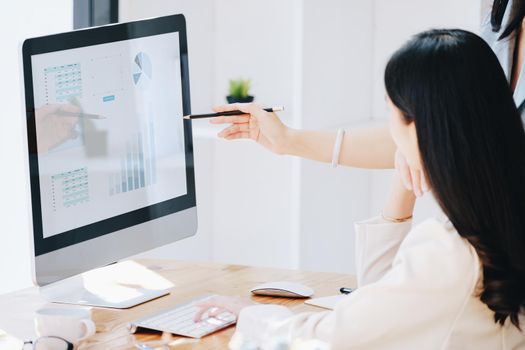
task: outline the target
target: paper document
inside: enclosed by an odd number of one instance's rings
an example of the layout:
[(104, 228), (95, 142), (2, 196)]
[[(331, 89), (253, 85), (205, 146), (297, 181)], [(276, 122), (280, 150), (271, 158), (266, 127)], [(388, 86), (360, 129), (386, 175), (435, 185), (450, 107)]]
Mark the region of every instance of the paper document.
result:
[(22, 341), (11, 336), (2, 330), (0, 328), (0, 349), (11, 350), (19, 350), (23, 347), (23, 343)]
[(335, 308), (336, 304), (343, 300), (343, 299), (348, 296), (344, 294), (338, 294), (338, 295), (322, 297), (318, 298), (309, 299), (305, 301), (305, 304), (332, 310)]

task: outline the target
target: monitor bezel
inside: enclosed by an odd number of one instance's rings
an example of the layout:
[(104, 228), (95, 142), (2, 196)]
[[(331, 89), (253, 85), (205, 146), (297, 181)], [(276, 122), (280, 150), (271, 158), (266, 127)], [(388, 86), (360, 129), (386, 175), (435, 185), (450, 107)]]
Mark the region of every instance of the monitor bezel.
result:
[(25, 40), (22, 47), (23, 71), (25, 90), (26, 125), (29, 166), (34, 254), (38, 256), (106, 235), (191, 208), (196, 206), (193, 148), (191, 121), (184, 120), (186, 175), (187, 193), (184, 195), (71, 230), (45, 238), (43, 234), (43, 229), (36, 132), (32, 65), (31, 58), (35, 55), (121, 41), (176, 32), (179, 34), (179, 41), (183, 114), (191, 115), (187, 39), (185, 17), (181, 14), (162, 17), (119, 24), (115, 24), (40, 37)]

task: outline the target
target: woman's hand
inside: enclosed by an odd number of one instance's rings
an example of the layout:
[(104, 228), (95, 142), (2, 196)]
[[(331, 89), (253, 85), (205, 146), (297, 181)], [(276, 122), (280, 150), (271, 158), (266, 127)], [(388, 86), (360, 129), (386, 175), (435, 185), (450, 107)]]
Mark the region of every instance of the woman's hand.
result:
[(405, 158), (398, 149), (395, 154), (395, 168), (403, 184), (407, 190), (413, 191), (415, 195), (419, 197), (423, 195), (424, 193), (429, 191), (429, 186), (425, 176), (424, 172), (420, 170), (410, 168)]
[(61, 116), (61, 112), (80, 114), (81, 111), (79, 107), (72, 104), (52, 104), (43, 106), (35, 110), (35, 122), (37, 133), (38, 153), (43, 154), (69, 140), (78, 136), (75, 130), (76, 125), (78, 124), (79, 118), (74, 116)]
[(270, 113), (265, 111), (260, 107), (252, 103), (243, 104), (243, 103), (232, 104), (214, 107), (215, 112), (223, 112), (237, 110), (244, 112), (246, 114), (235, 116), (227, 116), (212, 118), (209, 123), (216, 124), (232, 124), (217, 135), (228, 140), (239, 139), (251, 139), (255, 141), (271, 151), (278, 154), (283, 154), (287, 143), (289, 129), (281, 121), (275, 113)]
[(253, 302), (247, 299), (236, 297), (216, 296), (196, 304), (200, 309), (196, 314), (194, 318), (194, 322), (200, 322), (204, 314), (208, 311), (208, 317), (213, 317), (217, 316), (226, 311), (233, 314), (237, 317), (242, 309), (248, 306), (255, 305)]
[(396, 170), (393, 177), (391, 189), (387, 200), (383, 208), (382, 214), (384, 218), (399, 219), (404, 219), (412, 216), (416, 199), (416, 195), (420, 196), (423, 192), (421, 186), (423, 183), (428, 187), (421, 171), (415, 169), (411, 169), (407, 163), (405, 158), (398, 149), (395, 154), (395, 164)]

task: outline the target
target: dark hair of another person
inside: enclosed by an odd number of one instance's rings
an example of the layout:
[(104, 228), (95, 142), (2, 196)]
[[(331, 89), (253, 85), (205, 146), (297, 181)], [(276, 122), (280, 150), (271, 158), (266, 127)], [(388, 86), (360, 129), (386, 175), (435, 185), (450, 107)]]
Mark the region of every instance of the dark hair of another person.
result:
[(495, 55), (487, 44), (475, 34), (460, 30), (432, 30), (417, 35), (393, 55), (386, 68), (385, 82), (388, 95), (392, 101), (402, 112), (407, 123), (414, 122), (423, 166), (433, 192), (440, 206), (460, 235), (474, 247), (482, 263), (483, 283), (479, 296), (481, 301), (493, 311), (495, 322), (503, 325), (508, 318), (519, 329), (519, 316), (525, 309), (525, 131), (503, 71)]
[[(525, 0), (513, 0), (513, 9), (509, 9), (512, 13), (508, 23), (499, 38), (501, 40), (507, 37), (520, 28), (522, 22), (525, 17)], [(503, 18), (509, 4), (509, 0), (494, 0), (492, 8), (491, 17), (491, 24), (493, 32), (499, 32), (501, 29)]]

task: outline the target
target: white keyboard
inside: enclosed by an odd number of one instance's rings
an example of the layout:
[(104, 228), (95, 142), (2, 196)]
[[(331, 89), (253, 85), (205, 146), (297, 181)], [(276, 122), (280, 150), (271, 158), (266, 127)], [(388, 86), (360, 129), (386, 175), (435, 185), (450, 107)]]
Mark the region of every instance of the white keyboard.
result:
[(191, 301), (185, 304), (178, 305), (173, 308), (141, 319), (131, 323), (130, 331), (134, 333), (140, 328), (144, 328), (195, 338), (200, 338), (236, 323), (236, 315), (226, 311), (214, 317), (208, 318), (205, 313), (202, 321), (195, 323), (193, 318), (199, 309), (195, 304), (210, 298), (214, 296), (208, 295)]

